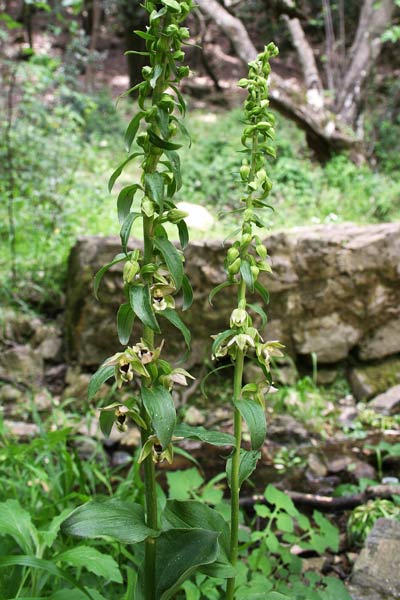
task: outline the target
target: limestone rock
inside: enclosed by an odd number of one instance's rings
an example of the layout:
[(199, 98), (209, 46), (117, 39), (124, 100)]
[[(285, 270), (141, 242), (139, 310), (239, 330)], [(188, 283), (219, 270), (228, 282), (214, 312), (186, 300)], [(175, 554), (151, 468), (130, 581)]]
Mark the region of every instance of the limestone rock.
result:
[[(319, 364), (331, 364), (348, 357), (349, 353), (357, 352), (363, 361), (388, 356), (400, 351), (400, 271), (398, 265), (400, 250), (400, 223), (362, 226), (347, 224), (300, 228), (272, 234), (266, 240), (274, 271), (272, 275), (263, 275), (261, 280), (271, 292), (271, 301), (267, 308), (269, 320), (263, 335), (264, 339), (281, 339), (287, 347), (288, 353), (294, 356), (316, 353)], [(100, 290), (101, 304), (93, 298), (92, 281), (97, 270), (121, 250), (118, 238), (85, 237), (79, 239), (69, 258), (66, 328), (68, 356), (83, 366), (92, 369), (120, 348), (117, 338), (115, 320), (116, 310), (122, 298), (121, 265), (115, 265), (105, 277)], [(224, 280), (223, 262), (226, 251), (221, 242), (191, 243), (185, 252), (195, 300), (192, 308), (183, 315), (198, 346), (197, 351), (199, 358), (210, 354), (210, 335), (225, 329), (232, 309), (232, 288), (225, 289), (214, 299), (214, 308), (210, 309), (207, 296), (213, 287)], [(165, 349), (174, 358), (182, 354), (182, 343), (177, 332), (167, 326), (165, 335), (168, 339)], [(131, 248), (138, 247), (139, 242), (132, 241)]]
[(384, 518), (377, 520), (365, 543), (364, 547), (354, 566), (349, 591), (354, 600), (394, 600), (400, 598), (400, 524), (397, 520)]
[(400, 358), (393, 358), (385, 361), (386, 362), (367, 365), (359, 365), (350, 371), (349, 378), (353, 393), (358, 401), (368, 400), (379, 394), (400, 383)]
[(0, 355), (0, 378), (3, 377), (8, 381), (13, 381), (24, 384), (30, 388), (34, 388), (40, 386), (43, 376), (43, 360), (40, 354), (27, 345), (16, 345), (3, 351)]
[(388, 415), (400, 412), (400, 384), (392, 387), (382, 394), (380, 394), (373, 399), (373, 400), (369, 402), (368, 407), (372, 408), (376, 411), (385, 415)]

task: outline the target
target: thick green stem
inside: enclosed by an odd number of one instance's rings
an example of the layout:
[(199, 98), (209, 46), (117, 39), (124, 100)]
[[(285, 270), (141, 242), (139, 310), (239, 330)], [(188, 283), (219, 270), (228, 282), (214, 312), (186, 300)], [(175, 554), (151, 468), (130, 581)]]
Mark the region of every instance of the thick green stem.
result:
[[(242, 437), (242, 418), (239, 411), (235, 406), (234, 411), (234, 427), (235, 447), (232, 459), (231, 484), (231, 501), (230, 560), (233, 566), (237, 564), (238, 550), (239, 507), (240, 485), (239, 478), (241, 445)], [(240, 399), (241, 395), (244, 365), (244, 351), (238, 349), (235, 361), (234, 376), (233, 403)], [(246, 286), (244, 280), (241, 278), (238, 294), (238, 305), (246, 302)], [(234, 598), (235, 578), (228, 579), (226, 600), (231, 600)]]

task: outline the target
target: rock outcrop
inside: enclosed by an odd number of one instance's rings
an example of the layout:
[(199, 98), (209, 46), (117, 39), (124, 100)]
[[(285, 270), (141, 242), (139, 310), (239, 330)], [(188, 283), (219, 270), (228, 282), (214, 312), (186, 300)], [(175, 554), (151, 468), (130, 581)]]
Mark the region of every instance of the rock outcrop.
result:
[[(268, 311), (269, 321), (264, 333), (266, 339), (280, 339), (295, 358), (306, 357), (316, 352), (319, 364), (333, 364), (351, 357), (359, 361), (377, 361), (400, 352), (400, 224), (358, 226), (351, 224), (294, 229), (286, 232), (273, 234), (266, 240), (274, 271), (264, 282), (272, 294)], [(71, 252), (69, 263), (66, 324), (68, 355), (83, 368), (93, 368), (118, 348), (115, 323), (115, 315), (122, 296), (120, 269), (118, 264), (105, 276), (100, 292), (101, 303), (93, 299), (92, 280), (97, 270), (121, 250), (117, 238), (86, 237), (79, 240)], [(199, 243), (194, 241), (185, 252), (195, 300), (191, 309), (183, 317), (191, 329), (194, 342), (192, 363), (201, 362), (210, 352), (210, 335), (226, 327), (232, 306), (232, 289), (224, 290), (215, 299), (213, 308), (209, 306), (208, 295), (212, 288), (223, 280), (223, 260), (225, 251), (220, 242)], [(178, 355), (181, 348), (181, 342), (177, 333), (171, 332), (172, 337), (168, 336), (168, 350), (173, 355)], [(132, 247), (137, 247), (138, 242), (133, 241)]]

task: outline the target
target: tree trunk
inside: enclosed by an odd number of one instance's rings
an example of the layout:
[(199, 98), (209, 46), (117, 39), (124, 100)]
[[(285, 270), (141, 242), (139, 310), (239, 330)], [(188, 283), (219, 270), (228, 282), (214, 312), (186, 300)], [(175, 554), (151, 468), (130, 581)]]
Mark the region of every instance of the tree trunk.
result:
[(382, 0), (378, 3), (374, 0), (364, 0), (360, 15), (359, 22), (355, 38), (349, 53), (344, 76), (337, 99), (335, 110), (347, 124), (354, 127), (360, 112), (360, 108), (362, 104), (362, 94), (364, 85), (370, 76), (373, 67), (381, 50), (382, 44), (381, 37), (391, 21), (396, 3), (392, 0)]
[[(295, 121), (306, 133), (308, 143), (320, 160), (327, 160), (333, 151), (352, 149), (354, 157), (360, 158), (362, 137), (356, 134), (356, 126), (361, 104), (364, 84), (370, 74), (381, 48), (381, 35), (389, 24), (394, 11), (394, 0), (382, 0), (377, 5), (376, 0), (364, 0), (360, 15), (358, 29), (343, 72), (343, 78), (339, 78), (340, 68), (335, 71), (335, 78), (338, 82), (337, 100), (334, 106), (327, 107), (324, 101), (324, 92), (313, 51), (305, 35), (299, 19), (293, 15), (293, 3), (289, 0), (280, 0), (274, 4), (279, 4), (281, 11), (287, 13), (285, 18), (303, 70), (304, 85), (283, 78), (273, 71), (271, 85), (271, 104), (286, 116)], [(196, 0), (199, 8), (216, 23), (230, 40), (238, 57), (246, 64), (255, 58), (257, 52), (242, 22), (226, 10), (215, 0)], [(344, 30), (340, 30), (340, 38), (343, 45)]]
[[(343, 130), (337, 122), (336, 116), (316, 104), (309, 104), (307, 96), (307, 90), (301, 87), (291, 80), (286, 80), (273, 71), (271, 82), (270, 98), (272, 106), (289, 118), (293, 120), (305, 131), (309, 145), (313, 149), (320, 160), (325, 160), (330, 156), (332, 151), (357, 147), (358, 141), (355, 136)], [(197, 0), (197, 4), (203, 12), (212, 18), (230, 40), (238, 57), (246, 64), (255, 59), (257, 52), (242, 22), (227, 11), (215, 0)], [(315, 65), (310, 63), (310, 52), (303, 50), (304, 64), (307, 65), (307, 77), (309, 82), (318, 92), (318, 88), (321, 84)], [(300, 23), (293, 28), (298, 36), (297, 42), (299, 47), (304, 40), (308, 44), (304, 35), (299, 32)]]

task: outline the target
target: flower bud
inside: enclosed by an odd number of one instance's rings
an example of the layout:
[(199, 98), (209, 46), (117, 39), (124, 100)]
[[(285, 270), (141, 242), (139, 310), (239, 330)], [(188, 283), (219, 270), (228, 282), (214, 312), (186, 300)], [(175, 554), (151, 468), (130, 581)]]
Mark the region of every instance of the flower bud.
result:
[(239, 251), (236, 247), (232, 246), (233, 247), (230, 247), (227, 253), (227, 255), (228, 263), (231, 264), (237, 259), (239, 255)]
[(259, 257), (263, 259), (266, 259), (267, 255), (267, 250), (265, 246), (261, 243), (256, 245), (256, 251)]
[(130, 283), (133, 281), (136, 275), (139, 271), (140, 270), (140, 266), (138, 262), (136, 261), (127, 261), (124, 266), (123, 273), (123, 280), (125, 284)]
[(252, 239), (252, 234), (250, 233), (246, 233), (242, 235), (240, 244), (242, 248), (243, 247), (246, 246), (251, 243)]
[(183, 220), (184, 219), (189, 216), (187, 212), (177, 209), (171, 209), (167, 214), (168, 219), (171, 223), (176, 224)]
[(255, 280), (257, 280), (259, 273), (259, 268), (255, 265), (254, 265), (250, 267), (251, 272)]
[(242, 180), (245, 181), (247, 180), (250, 173), (250, 167), (247, 165), (242, 165), (240, 169), (240, 175)]
[(232, 275), (234, 275), (238, 273), (240, 269), (241, 263), (241, 259), (238, 257), (233, 263), (228, 266), (228, 273)]

